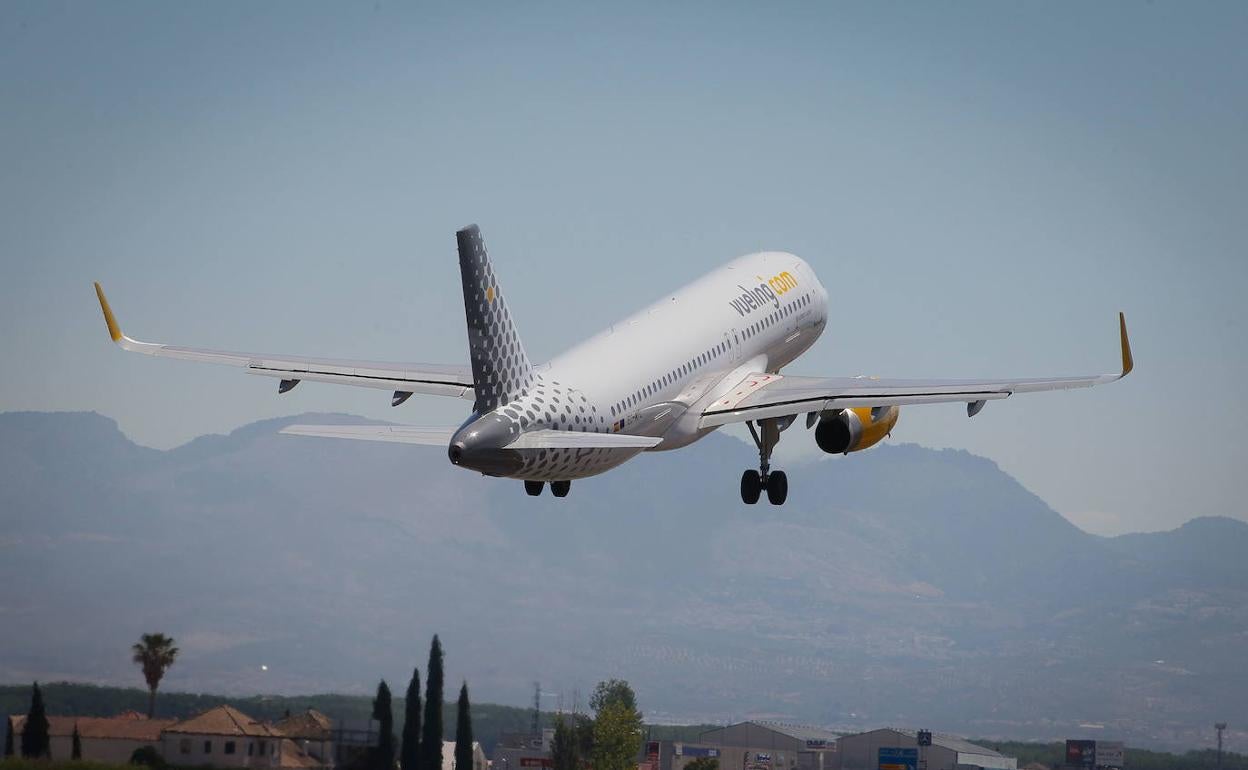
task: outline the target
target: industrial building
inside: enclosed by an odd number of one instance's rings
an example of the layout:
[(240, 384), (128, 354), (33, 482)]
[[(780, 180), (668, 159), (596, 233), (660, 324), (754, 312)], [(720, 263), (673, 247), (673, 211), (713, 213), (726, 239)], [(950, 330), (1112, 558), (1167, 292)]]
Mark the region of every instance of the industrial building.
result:
[(1002, 770), (1017, 770), (1017, 760), (959, 737), (938, 733), (931, 733), (931, 746), (919, 746), (917, 731), (894, 728), (883, 728), (853, 735), (843, 736), (838, 740), (840, 765), (836, 770), (967, 770), (971, 768)]
[[(720, 767), (724, 770), (835, 770), (838, 734), (822, 728), (768, 721), (749, 721), (703, 732), (697, 745), (719, 749)], [(681, 770), (682, 764), (670, 770)]]
[(931, 745), (919, 746), (918, 731), (893, 728), (886, 728), (846, 736), (823, 728), (775, 722), (749, 721), (703, 732), (696, 743), (669, 741), (646, 742), (639, 764), (643, 770), (683, 770), (690, 762), (702, 758), (717, 759), (721, 770), (975, 770), (1017, 770), (1017, 761), (994, 750), (951, 735), (931, 733)]

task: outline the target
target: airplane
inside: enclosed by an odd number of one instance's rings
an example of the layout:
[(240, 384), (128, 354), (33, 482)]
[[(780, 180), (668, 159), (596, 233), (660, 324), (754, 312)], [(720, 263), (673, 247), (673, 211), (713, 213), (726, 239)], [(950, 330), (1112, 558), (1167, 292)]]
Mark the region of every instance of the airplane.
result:
[(758, 451), (759, 465), (744, 472), (739, 485), (742, 502), (755, 505), (764, 491), (771, 505), (783, 505), (788, 495), (787, 475), (769, 464), (780, 437), (801, 416), (822, 452), (845, 455), (871, 448), (893, 431), (901, 406), (960, 401), (973, 418), (988, 402), (1021, 393), (1095, 386), (1124, 378), (1134, 367), (1124, 315), (1119, 313), (1121, 371), (1112, 374), (1028, 379), (900, 379), (796, 376), (780, 373), (813, 345), (829, 323), (829, 293), (808, 263), (791, 253), (768, 251), (741, 256), (581, 342), (547, 362), (534, 365), (526, 353), (478, 227), (472, 224), (456, 233), (468, 339), (469, 365), (370, 362), (211, 350), (141, 342), (124, 335), (98, 282), (95, 290), (112, 340), (125, 350), (156, 356), (231, 365), (253, 374), (277, 378), (279, 395), (308, 380), (392, 391), (391, 406), (399, 406), (415, 393), (471, 399), (473, 411), (460, 426), (432, 428), (389, 425), (291, 425), (283, 434), (443, 446), (451, 464), (489, 476), (521, 479), (528, 495), (540, 495), (548, 481), (554, 497), (567, 497), (572, 480), (601, 474), (644, 452), (686, 447), (723, 425), (745, 423)]

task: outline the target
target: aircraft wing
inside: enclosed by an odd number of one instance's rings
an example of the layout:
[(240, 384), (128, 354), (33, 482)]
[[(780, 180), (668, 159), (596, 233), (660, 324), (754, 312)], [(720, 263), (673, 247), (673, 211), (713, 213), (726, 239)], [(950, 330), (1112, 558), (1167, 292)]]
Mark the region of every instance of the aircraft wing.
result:
[(442, 428), (425, 428), (409, 426), (374, 425), (291, 425), (281, 430), (280, 434), (388, 442), (447, 447), (457, 428), (452, 427)]
[(278, 392), (284, 393), (303, 380), (367, 387), (395, 391), (394, 404), (400, 403), (413, 393), (453, 396), (470, 399), (474, 398), (474, 386), (470, 367), (434, 364), (373, 362), (201, 349), (137, 341), (123, 334), (100, 286), (97, 282), (95, 288), (111, 338), (123, 349), (148, 355), (228, 365), (244, 368), (248, 373), (282, 379)]
[(1012, 394), (1086, 387), (1117, 381), (1131, 372), (1133, 363), (1124, 316), (1119, 313), (1122, 371), (1111, 374), (1064, 377), (1011, 379), (915, 380), (868, 378), (818, 378), (759, 373), (749, 375), (730, 391), (705, 409), (699, 423), (700, 427), (713, 427), (733, 423), (852, 407), (869, 407), (948, 402), (967, 402), (969, 415), (976, 414), (985, 401), (1006, 398)]

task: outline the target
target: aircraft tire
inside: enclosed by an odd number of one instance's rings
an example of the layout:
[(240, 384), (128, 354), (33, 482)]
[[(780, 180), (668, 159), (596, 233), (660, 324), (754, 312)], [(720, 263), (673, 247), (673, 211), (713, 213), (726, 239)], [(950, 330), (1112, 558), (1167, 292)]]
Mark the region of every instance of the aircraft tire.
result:
[(535, 481), (525, 480), (524, 485), (526, 493), (530, 496), (539, 496), (543, 490), (544, 482), (540, 481)]
[(552, 481), (550, 484), (552, 494), (556, 497), (562, 498), (567, 496), (570, 490), (570, 480), (565, 480), (563, 481)]
[(769, 474), (766, 487), (767, 494), (769, 502), (774, 505), (783, 505), (787, 498), (788, 487), (786, 474), (782, 471), (774, 471)]
[(752, 505), (758, 502), (762, 490), (761, 477), (757, 470), (749, 469), (742, 474), (740, 485), (740, 492), (743, 503), (748, 505)]

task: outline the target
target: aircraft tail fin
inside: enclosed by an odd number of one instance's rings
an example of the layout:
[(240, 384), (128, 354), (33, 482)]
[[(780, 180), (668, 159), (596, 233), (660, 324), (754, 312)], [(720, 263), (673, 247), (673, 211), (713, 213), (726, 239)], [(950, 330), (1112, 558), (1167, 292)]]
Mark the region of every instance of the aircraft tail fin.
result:
[(478, 227), (471, 225), (456, 232), (463, 291), (471, 364), (475, 389), (474, 411), (483, 414), (509, 402), (529, 388), (534, 380), (533, 368), (521, 342), (495, 274)]

